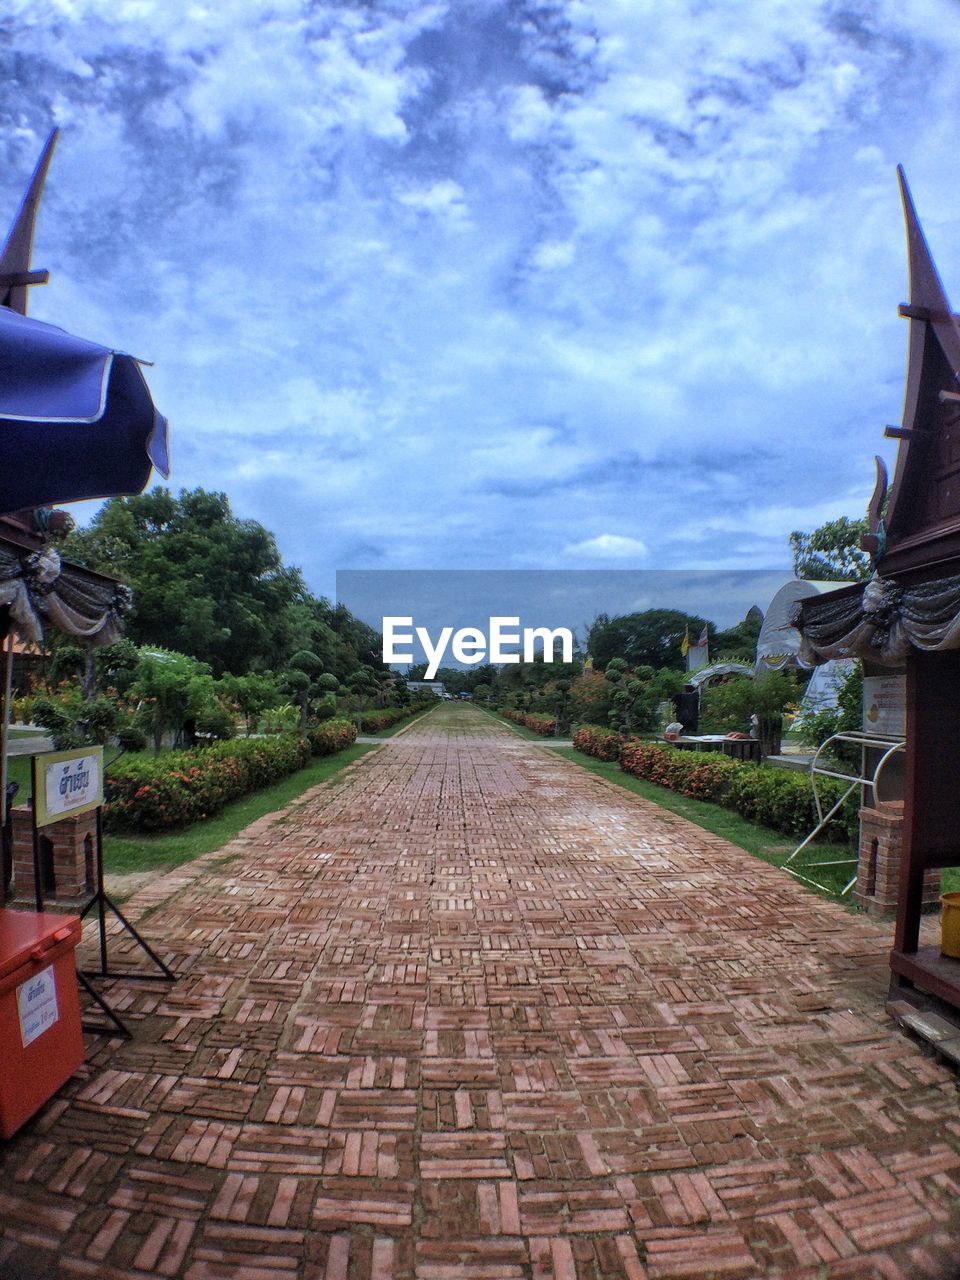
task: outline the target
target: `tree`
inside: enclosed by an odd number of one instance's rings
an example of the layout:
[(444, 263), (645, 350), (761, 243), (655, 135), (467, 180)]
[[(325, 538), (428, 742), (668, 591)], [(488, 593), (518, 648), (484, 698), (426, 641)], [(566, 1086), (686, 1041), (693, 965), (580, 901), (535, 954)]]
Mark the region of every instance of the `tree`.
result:
[(303, 739), (307, 737), (309, 705), (311, 700), (318, 691), (317, 683), (323, 672), (323, 663), (319, 656), (308, 650), (303, 650), (294, 654), (289, 661), (288, 669), (283, 673), (282, 679), (285, 689), (290, 693), (300, 708), (300, 734)]
[(612, 701), (612, 709), (609, 716), (611, 726), (628, 735), (652, 729), (658, 724), (657, 701), (650, 679), (628, 678), (616, 683)]
[[(324, 673), (317, 678), (316, 687), (319, 696), (311, 704), (311, 710), (315, 720), (322, 721), (333, 717), (337, 711), (337, 693), (340, 687), (339, 682), (335, 676), (330, 673)], [(407, 692), (404, 685), (404, 692)]]
[(642, 612), (612, 617), (600, 613), (590, 628), (588, 635), (588, 648), (597, 669), (604, 670), (613, 658), (621, 658), (631, 669), (645, 664), (656, 669), (663, 667), (684, 668), (686, 662), (680, 648), (686, 633), (693, 644), (708, 622), (701, 617), (670, 609), (650, 609)]
[(455, 695), (469, 687), (469, 671), (461, 668), (445, 666), (438, 668), (434, 679), (443, 683), (445, 692)]
[(112, 687), (122, 694), (128, 689), (134, 680), (140, 657), (137, 647), (129, 637), (123, 636), (112, 644), (94, 650), (94, 660), (98, 683)]
[(362, 664), (381, 667), (381, 637), (346, 608), (310, 594), (298, 569), (284, 566), (272, 534), (256, 521), (236, 518), (224, 493), (182, 490), (177, 497), (159, 486), (147, 494), (105, 502), (88, 528), (73, 531), (62, 543), (63, 553), (71, 559), (118, 578), (133, 587), (134, 605), (124, 624), (128, 636), (138, 645), (171, 647), (209, 665), (214, 675), (276, 672), (299, 650), (317, 654), (325, 670), (343, 681)]
[(278, 700), (278, 687), (274, 677), (253, 673), (240, 676), (228, 676), (224, 678), (224, 683), (239, 712), (243, 716), (248, 736), (253, 731), (256, 720), (267, 708), (275, 705)]
[(611, 659), (606, 665), (604, 672), (604, 678), (609, 682), (619, 685), (624, 679), (629, 669), (628, 663), (623, 658), (618, 656)]
[(733, 731), (747, 732), (750, 728), (750, 717), (755, 714), (760, 721), (779, 719), (787, 706), (799, 698), (797, 678), (793, 672), (774, 672), (757, 679), (744, 676), (735, 676), (714, 685), (703, 692), (701, 703), (701, 720), (709, 726), (709, 731), (723, 733)]
[(749, 615), (738, 624), (714, 635), (711, 642), (712, 655), (718, 659), (741, 660), (752, 664), (756, 658), (757, 642), (762, 622), (761, 617)]
[[(807, 747), (818, 747), (834, 734), (860, 731), (863, 727), (863, 671), (861, 662), (856, 661), (846, 673), (835, 677), (837, 698), (836, 705), (824, 707), (818, 711), (810, 711), (802, 716), (798, 715), (795, 725), (800, 741)], [(832, 744), (831, 754), (846, 764), (855, 765), (860, 763), (860, 747), (844, 743)]]
[(869, 555), (860, 548), (860, 542), (869, 530), (866, 519), (853, 520), (846, 517), (841, 517), (820, 526), (810, 533), (795, 531), (790, 534), (789, 541), (793, 556), (793, 568), (797, 578), (815, 581), (867, 581), (871, 575), (871, 563)]
[(165, 732), (182, 730), (191, 713), (191, 693), (194, 714), (198, 707), (202, 690), (196, 685), (191, 692), (190, 684), (198, 677), (209, 674), (209, 668), (181, 653), (157, 648), (141, 650), (136, 676), (129, 690), (131, 699), (139, 700), (138, 717), (153, 739), (155, 752), (159, 752)]
[(612, 707), (613, 685), (597, 670), (587, 669), (572, 683), (570, 694), (570, 712), (573, 723), (582, 723), (605, 725)]
[(33, 703), (32, 718), (50, 734), (58, 751), (97, 743), (105, 744), (113, 732), (120, 727), (120, 714), (114, 701), (107, 698), (84, 698), (78, 686), (51, 697), (37, 697)]
[(272, 534), (255, 521), (236, 519), (225, 494), (183, 490), (177, 499), (167, 490), (158, 487), (148, 494), (106, 502), (88, 529), (75, 531), (65, 540), (65, 554), (128, 583), (134, 590), (134, 608), (126, 623), (127, 634), (138, 644), (162, 643), (209, 664), (215, 675), (229, 670), (239, 675), (253, 668), (270, 669), (283, 646), (285, 611), (305, 591), (298, 572), (284, 568)]
[(348, 686), (355, 695), (357, 700), (357, 727), (359, 732), (362, 726), (361, 722), (364, 708), (368, 699), (376, 695), (380, 688), (380, 681), (375, 670), (370, 665), (362, 665), (349, 678), (347, 682)]

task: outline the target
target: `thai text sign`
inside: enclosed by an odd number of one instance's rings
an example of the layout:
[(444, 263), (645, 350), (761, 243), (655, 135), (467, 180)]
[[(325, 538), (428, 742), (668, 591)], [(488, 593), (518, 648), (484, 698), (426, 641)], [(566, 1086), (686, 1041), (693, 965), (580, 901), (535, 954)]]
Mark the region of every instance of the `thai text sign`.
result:
[(54, 969), (51, 965), (17, 987), (17, 1000), (22, 1044), (25, 1047), (56, 1023), (59, 1017)]
[(905, 675), (891, 675), (878, 677), (865, 677), (863, 681), (863, 732), (883, 736), (902, 737), (905, 733)]
[(34, 801), (36, 826), (41, 827), (70, 816), (99, 807), (103, 802), (103, 758), (102, 746), (43, 754), (34, 758)]

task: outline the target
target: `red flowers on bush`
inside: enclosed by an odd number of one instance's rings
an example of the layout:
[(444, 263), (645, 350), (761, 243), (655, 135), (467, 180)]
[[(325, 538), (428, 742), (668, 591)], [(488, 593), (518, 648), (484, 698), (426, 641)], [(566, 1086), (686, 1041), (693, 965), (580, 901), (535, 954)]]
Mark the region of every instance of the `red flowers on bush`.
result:
[(320, 756), (332, 754), (353, 744), (357, 737), (357, 730), (354, 722), (343, 719), (330, 719), (311, 729), (308, 734), (310, 749), (313, 755)]
[(554, 736), (556, 729), (556, 721), (554, 716), (526, 712), (510, 709), (500, 708), (500, 714), (512, 722), (519, 724), (545, 737)]
[(105, 785), (105, 823), (109, 829), (147, 832), (167, 829), (193, 822), (215, 813), (232, 800), (276, 782), (303, 767), (311, 757), (308, 744), (291, 736), (227, 741), (201, 748), (167, 753), (154, 759), (120, 760), (114, 765)]
[(403, 720), (422, 713), (424, 709), (422, 701), (409, 706), (391, 706), (364, 712), (360, 718), (361, 729), (365, 733), (376, 733), (393, 726)]
[[(632, 741), (624, 745), (621, 755), (621, 768), (632, 776), (650, 781), (691, 798), (711, 802), (736, 811), (746, 819), (789, 835), (806, 835), (817, 823), (818, 817), (810, 780), (807, 775), (733, 760), (715, 753), (698, 753), (669, 747), (653, 742)], [(857, 804), (851, 798), (825, 832), (828, 839), (855, 840), (859, 823)], [(828, 779), (820, 779), (821, 795), (826, 807), (832, 806), (842, 793), (841, 784)]]
[(619, 759), (621, 751), (621, 737), (617, 731), (594, 725), (582, 725), (573, 733), (573, 747), (602, 761), (613, 761)]

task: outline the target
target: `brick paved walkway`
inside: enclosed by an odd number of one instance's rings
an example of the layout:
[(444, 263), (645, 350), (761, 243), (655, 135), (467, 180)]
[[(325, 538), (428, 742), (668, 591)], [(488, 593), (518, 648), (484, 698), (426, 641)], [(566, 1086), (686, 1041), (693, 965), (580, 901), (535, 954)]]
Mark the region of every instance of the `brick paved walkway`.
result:
[(174, 987), (118, 982), (112, 998), (137, 1028), (134, 1041), (93, 1039), (81, 1074), (0, 1153), (0, 1275), (207, 1280), (473, 1280), (792, 1276), (799, 1278), (941, 1276), (957, 1249), (960, 1130), (956, 1078), (901, 1036), (883, 1014), (889, 930), (825, 903), (726, 843), (522, 740), (473, 707), (447, 705), (278, 817), (262, 820), (226, 849), (162, 879), (131, 901), (130, 913), (181, 974)]

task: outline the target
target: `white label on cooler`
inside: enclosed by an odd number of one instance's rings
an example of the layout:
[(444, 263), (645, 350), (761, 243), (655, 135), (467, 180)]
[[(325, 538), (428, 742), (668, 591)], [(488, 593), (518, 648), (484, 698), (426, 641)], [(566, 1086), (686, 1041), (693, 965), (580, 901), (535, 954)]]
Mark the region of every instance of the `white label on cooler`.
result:
[(22, 1043), (24, 1048), (58, 1021), (58, 1011), (54, 967), (50, 965), (17, 987), (17, 1000)]

